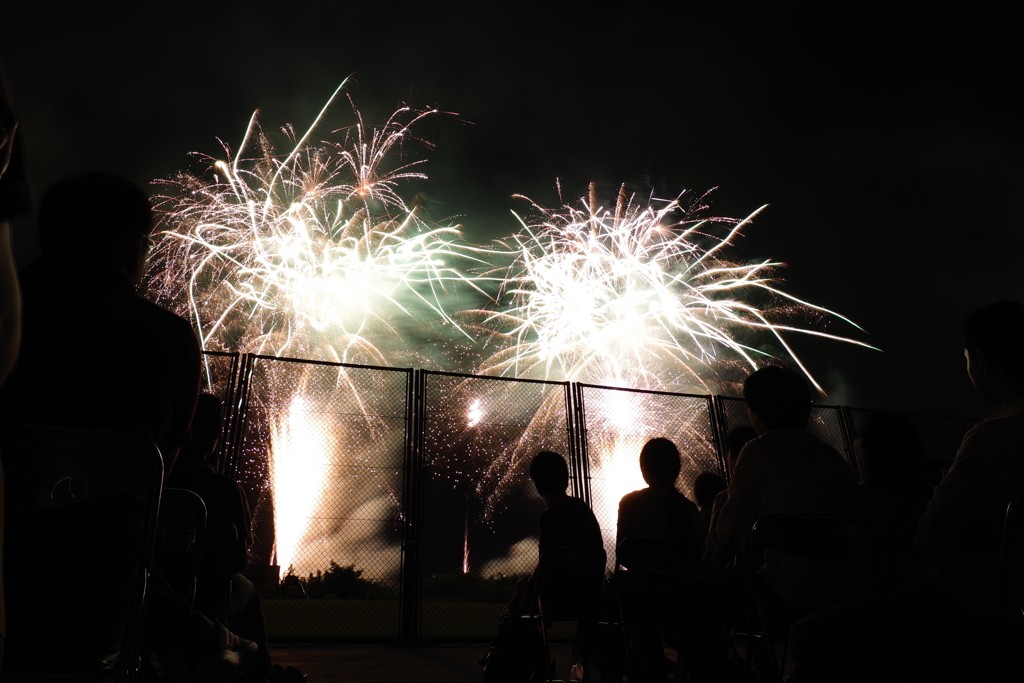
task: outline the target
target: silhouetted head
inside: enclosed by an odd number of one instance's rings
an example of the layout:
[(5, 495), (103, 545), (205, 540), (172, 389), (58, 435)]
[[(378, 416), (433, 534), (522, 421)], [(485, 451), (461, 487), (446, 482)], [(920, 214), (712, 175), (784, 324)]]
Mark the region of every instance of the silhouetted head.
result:
[(84, 264), (97, 264), (116, 268), (126, 273), (135, 285), (141, 280), (142, 271), (149, 244), (148, 236), (153, 226), (150, 204), (145, 194), (134, 184), (113, 174), (98, 172), (78, 175), (53, 185), (43, 197), (39, 212), (39, 229), (42, 254), (50, 256), (72, 256)]
[(562, 456), (550, 451), (542, 451), (531, 461), (530, 475), (536, 487), (541, 494), (547, 494), (551, 495), (564, 494), (568, 486), (569, 476), (567, 464)]
[(210, 393), (201, 393), (198, 398), (191, 425), (191, 439), (187, 447), (181, 453), (187, 457), (202, 458), (207, 457), (213, 453), (222, 435), (224, 424), (222, 412), (223, 408), (223, 403), (219, 397)]
[(693, 487), (694, 496), (699, 507), (704, 509), (712, 505), (717, 494), (726, 488), (725, 482), (719, 475), (712, 472), (703, 472), (695, 479)]
[(646, 483), (652, 487), (669, 487), (674, 486), (681, 468), (681, 458), (677, 448), (673, 442), (665, 438), (656, 438), (648, 441), (644, 446), (640, 455), (640, 469)]
[(925, 452), (918, 432), (908, 418), (894, 413), (874, 413), (867, 416), (859, 426), (854, 448), (862, 481), (876, 488), (899, 494), (909, 500), (928, 496)]
[(993, 400), (991, 383), (999, 373), (1014, 387), (1024, 388), (1024, 362), (1021, 357), (1020, 348), (1024, 340), (1024, 305), (1016, 301), (1002, 300), (976, 310), (966, 317), (964, 323), (964, 342), (968, 360), (968, 372), (975, 385), (986, 399)]
[(811, 411), (811, 402), (810, 391), (804, 378), (791, 370), (775, 366), (770, 366), (758, 370), (747, 377), (744, 383), (744, 396), (749, 410), (770, 430), (800, 429), (805, 427)]
[(740, 453), (745, 445), (750, 441), (759, 437), (756, 431), (752, 426), (746, 425), (741, 425), (730, 430), (726, 436), (727, 454), (727, 458), (731, 467), (738, 458)]

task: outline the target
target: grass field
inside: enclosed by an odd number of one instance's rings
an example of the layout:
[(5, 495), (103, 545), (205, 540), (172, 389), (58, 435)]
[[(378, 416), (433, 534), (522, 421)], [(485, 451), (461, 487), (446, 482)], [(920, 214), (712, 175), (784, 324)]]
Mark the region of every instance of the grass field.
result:
[[(364, 642), (397, 640), (399, 636), (399, 603), (395, 600), (353, 600), (319, 599), (301, 600), (267, 599), (262, 601), (269, 638), (273, 642), (310, 642), (333, 641)], [(421, 617), (421, 639), (438, 642), (469, 641), (489, 642), (492, 637), (499, 619), (507, 604), (452, 602), (423, 602)], [(573, 624), (557, 623), (548, 634), (554, 640), (571, 639)]]

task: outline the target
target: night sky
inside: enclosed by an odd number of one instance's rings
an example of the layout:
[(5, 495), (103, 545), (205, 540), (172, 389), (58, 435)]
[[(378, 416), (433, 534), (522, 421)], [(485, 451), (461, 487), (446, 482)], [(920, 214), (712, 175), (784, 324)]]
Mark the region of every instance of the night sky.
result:
[[(554, 206), (556, 177), (570, 199), (595, 180), (608, 198), (621, 181), (640, 194), (667, 197), (714, 187), (712, 213), (741, 217), (765, 203), (770, 204), (731, 253), (735, 260), (781, 259), (785, 290), (852, 317), (868, 332), (858, 337), (885, 350), (884, 354), (824, 341), (793, 340), (804, 360), (831, 393), (826, 402), (944, 414), (984, 415), (989, 409), (974, 394), (965, 373), (959, 324), (966, 310), (998, 298), (1024, 299), (1024, 246), (1016, 200), (1021, 188), (1021, 82), (1010, 18), (970, 5), (971, 16), (879, 12), (863, 6), (827, 4), (810, 11), (745, 10), (631, 2), (606, 12), (592, 5), (397, 2), (295, 3), (168, 3), (115, 11), (45, 2), (7, 3), (0, 49), (24, 132), (30, 174), (37, 197), (55, 179), (86, 169), (114, 169), (142, 185), (190, 164), (189, 151), (218, 152), (217, 136), (236, 146), (253, 109), (262, 108), (265, 128), (308, 125), (341, 79), (356, 74), (349, 90), (368, 122), (378, 122), (400, 102), (460, 113), (458, 118), (437, 119), (420, 131), (438, 146), (423, 168), (431, 217), (457, 217), (469, 239), (484, 242), (515, 230), (513, 192)], [(31, 219), (16, 224), (19, 262), (35, 255)], [(352, 121), (342, 105), (331, 121)], [(829, 332), (853, 331), (833, 323)]]

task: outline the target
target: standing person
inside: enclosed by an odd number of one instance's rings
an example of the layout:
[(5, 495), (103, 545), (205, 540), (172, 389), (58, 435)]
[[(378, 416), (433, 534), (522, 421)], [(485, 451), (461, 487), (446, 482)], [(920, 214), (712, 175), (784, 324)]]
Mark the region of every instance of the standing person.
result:
[[(565, 608), (578, 608), (580, 601), (599, 599), (603, 574), (603, 561), (592, 585), (561, 585), (557, 576), (544, 562), (546, 552), (559, 547), (579, 548), (603, 554), (603, 541), (596, 517), (584, 501), (566, 494), (569, 481), (568, 465), (560, 454), (542, 450), (531, 462), (530, 475), (538, 493), (545, 501), (547, 509), (540, 517), (538, 544), (541, 558), (531, 577), (516, 584), (509, 608), (502, 617), (495, 637), (486, 655), (478, 661), (485, 666), (483, 683), (509, 683), (544, 679), (547, 663), (543, 661), (543, 651), (538, 652), (539, 636), (532, 624), (524, 623), (520, 615), (532, 612), (535, 607), (529, 599), (536, 593), (549, 614)], [(577, 646), (584, 646), (578, 633)]]
[[(136, 290), (142, 278), (153, 222), (147, 195), (127, 180), (107, 173), (88, 173), (55, 184), (43, 198), (38, 215), (41, 255), (20, 273), (23, 307), (21, 352), (12, 373), (0, 391), (0, 410), (8, 422), (136, 433), (154, 441), (163, 455), (165, 471), (171, 471), (176, 453), (189, 439), (189, 428), (198, 394), (200, 357), (197, 339), (187, 321), (139, 296)], [(92, 591), (80, 591), (61, 585), (30, 593), (31, 602), (19, 601), (19, 629), (7, 635), (23, 667), (31, 667), (51, 654), (53, 641), (61, 643), (62, 663), (84, 667), (92, 665), (97, 652), (117, 651), (120, 643), (119, 627), (129, 609), (140, 555), (134, 524), (136, 514), (99, 501), (76, 519), (83, 533), (61, 530), (69, 546), (58, 548), (41, 547), (35, 557), (7, 557), (8, 579), (19, 585), (34, 585), (38, 566), (65, 567), (76, 574), (76, 585), (90, 585)], [(197, 681), (218, 681), (230, 676), (257, 647), (189, 608), (187, 601), (170, 588), (156, 566), (147, 594), (146, 627), (152, 638), (181, 642)], [(75, 540), (95, 537), (97, 527), (105, 530), (109, 541), (103, 551), (107, 557), (124, 560), (108, 565), (87, 562), (98, 549)], [(20, 536), (19, 548), (31, 545), (39, 529), (9, 529)], [(68, 567), (68, 557), (82, 561)]]

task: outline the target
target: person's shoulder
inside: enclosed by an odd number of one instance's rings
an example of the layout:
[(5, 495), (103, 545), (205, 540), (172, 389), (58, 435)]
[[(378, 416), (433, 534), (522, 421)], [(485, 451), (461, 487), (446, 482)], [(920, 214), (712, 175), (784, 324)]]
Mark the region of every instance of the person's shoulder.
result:
[(632, 505), (636, 504), (645, 498), (646, 492), (650, 490), (645, 488), (626, 493), (620, 500), (620, 507), (624, 506), (628, 507)]

